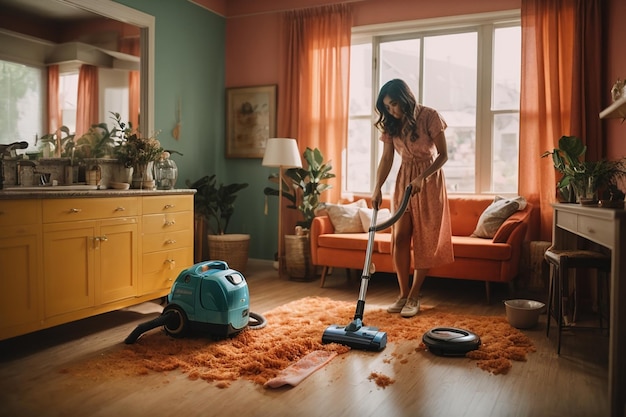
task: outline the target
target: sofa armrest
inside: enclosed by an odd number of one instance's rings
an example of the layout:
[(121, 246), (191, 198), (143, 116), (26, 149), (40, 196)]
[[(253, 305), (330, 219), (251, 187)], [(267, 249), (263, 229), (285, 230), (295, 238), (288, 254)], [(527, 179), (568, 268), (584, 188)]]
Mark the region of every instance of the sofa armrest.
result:
[(310, 238), (311, 258), (313, 266), (318, 264), (317, 254), (318, 240), (320, 235), (325, 234), (330, 234), (334, 233), (334, 228), (328, 216), (315, 216), (312, 221), (310, 231)]

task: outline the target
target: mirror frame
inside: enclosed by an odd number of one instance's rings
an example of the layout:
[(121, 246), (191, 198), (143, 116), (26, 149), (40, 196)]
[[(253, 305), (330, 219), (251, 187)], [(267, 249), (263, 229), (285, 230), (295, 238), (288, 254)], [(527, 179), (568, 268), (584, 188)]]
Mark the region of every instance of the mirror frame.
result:
[(154, 131), (154, 81), (155, 17), (140, 11), (110, 0), (53, 0), (59, 3), (78, 8), (112, 19), (140, 27), (140, 123), (139, 130), (142, 136), (147, 137)]

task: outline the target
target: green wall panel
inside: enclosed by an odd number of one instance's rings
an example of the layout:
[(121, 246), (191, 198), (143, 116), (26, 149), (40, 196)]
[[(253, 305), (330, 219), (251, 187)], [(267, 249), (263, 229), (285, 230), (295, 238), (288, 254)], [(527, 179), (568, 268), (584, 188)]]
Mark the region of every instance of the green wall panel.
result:
[[(251, 235), (250, 258), (272, 259), (277, 246), (277, 198), (270, 198), (268, 202), (268, 215), (264, 215), (264, 203), (263, 187), (271, 184), (266, 180), (272, 170), (261, 166), (261, 159), (228, 159), (224, 158), (225, 128), (225, 19), (186, 0), (149, 1), (143, 0), (115, 0), (119, 3), (155, 16), (155, 129), (164, 148), (173, 149), (184, 154), (172, 156), (179, 168), (178, 188), (185, 188), (187, 179), (193, 181), (205, 175), (216, 174), (221, 183), (247, 182), (250, 186), (240, 192), (236, 203), (237, 207), (228, 229), (229, 233), (247, 233)], [(179, 100), (181, 109), (181, 133), (178, 142), (172, 136), (172, 130), (176, 125)]]

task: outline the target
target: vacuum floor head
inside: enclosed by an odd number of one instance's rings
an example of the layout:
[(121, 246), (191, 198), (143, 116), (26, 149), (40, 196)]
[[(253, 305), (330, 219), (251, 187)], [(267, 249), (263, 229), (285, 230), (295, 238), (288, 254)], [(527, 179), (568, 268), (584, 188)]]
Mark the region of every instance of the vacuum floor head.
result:
[(422, 341), (432, 353), (441, 356), (463, 356), (470, 351), (478, 349), (481, 343), (479, 336), (467, 330), (449, 327), (438, 327), (430, 330), (423, 335)]
[(323, 332), (322, 343), (338, 343), (356, 349), (375, 351), (379, 351), (385, 348), (387, 340), (387, 334), (378, 330), (378, 328), (365, 326), (355, 330), (349, 330), (346, 326), (331, 325)]

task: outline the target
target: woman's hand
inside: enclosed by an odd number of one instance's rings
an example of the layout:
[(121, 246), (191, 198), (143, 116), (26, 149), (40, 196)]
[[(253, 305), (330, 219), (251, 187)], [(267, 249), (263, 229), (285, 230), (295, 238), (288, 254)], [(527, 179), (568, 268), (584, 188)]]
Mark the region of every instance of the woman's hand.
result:
[(421, 191), (422, 183), (423, 185), (424, 178), (420, 175), (412, 181), (411, 181), (410, 185), (412, 186), (412, 191), (411, 195), (413, 196), (414, 195)]
[(371, 201), (372, 199), (372, 207), (377, 209), (379, 208), (382, 201), (382, 193), (380, 187), (376, 187), (372, 194)]

